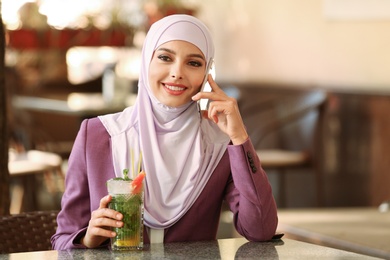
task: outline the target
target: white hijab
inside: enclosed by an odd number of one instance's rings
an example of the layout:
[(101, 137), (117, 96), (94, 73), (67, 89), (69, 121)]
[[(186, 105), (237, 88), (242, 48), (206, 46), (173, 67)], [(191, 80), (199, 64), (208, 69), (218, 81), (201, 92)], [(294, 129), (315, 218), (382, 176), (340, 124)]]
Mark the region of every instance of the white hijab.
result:
[(99, 117), (111, 137), (113, 162), (116, 176), (122, 176), (123, 169), (138, 166), (140, 151), (142, 151), (142, 168), (146, 173), (144, 222), (146, 226), (156, 229), (163, 229), (171, 226), (179, 220), (188, 210), (199, 196), (226, 150), (229, 139), (211, 120), (201, 119), (197, 110), (196, 103), (192, 101), (180, 107), (173, 108), (160, 103), (153, 95), (148, 82), (149, 65), (155, 50), (163, 43), (174, 40), (181, 40), (189, 42), (197, 46), (203, 53), (207, 61), (214, 56), (214, 49), (210, 33), (204, 24), (194, 17), (186, 15), (172, 15), (162, 19), (152, 25), (144, 42), (137, 100), (134, 106), (127, 108), (123, 112)]

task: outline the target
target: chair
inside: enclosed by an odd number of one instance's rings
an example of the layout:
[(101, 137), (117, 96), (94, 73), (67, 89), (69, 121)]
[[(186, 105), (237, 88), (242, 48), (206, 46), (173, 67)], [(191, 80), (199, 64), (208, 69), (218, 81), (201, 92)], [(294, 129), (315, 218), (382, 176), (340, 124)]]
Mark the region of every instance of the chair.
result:
[(19, 214), (4, 216), (0, 216), (0, 254), (21, 252), (38, 251), (51, 250), (52, 248), (50, 238), (56, 232), (57, 224), (56, 219), (59, 211), (37, 211), (35, 212), (28, 212)]
[(289, 169), (301, 167), (311, 167), (312, 172), (316, 173), (317, 204), (321, 206), (322, 202), (321, 176), (315, 160), (319, 145), (320, 129), (319, 123), (322, 116), (322, 111), (327, 99), (326, 93), (320, 90), (288, 91), (274, 91), (271, 93), (264, 93), (263, 102), (259, 102), (252, 105), (246, 105), (243, 112), (243, 119), (247, 126), (249, 134), (260, 159), (262, 167), (266, 170), (274, 170), (278, 175), (278, 201), (279, 207), (286, 207), (286, 188), (285, 177)]

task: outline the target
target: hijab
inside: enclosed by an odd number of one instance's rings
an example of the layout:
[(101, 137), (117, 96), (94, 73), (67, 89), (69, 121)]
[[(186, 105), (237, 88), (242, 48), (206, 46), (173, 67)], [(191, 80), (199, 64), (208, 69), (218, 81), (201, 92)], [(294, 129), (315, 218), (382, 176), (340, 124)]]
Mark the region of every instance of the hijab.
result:
[(214, 48), (210, 34), (206, 26), (196, 18), (188, 15), (170, 15), (156, 22), (152, 25), (145, 39), (141, 57), (141, 67), (138, 88), (138, 94), (134, 105), (119, 113), (107, 115), (99, 117), (111, 137), (112, 155), (113, 164), (116, 176), (121, 177), (123, 169), (130, 168), (130, 177), (137, 174), (136, 166), (141, 162), (142, 170), (146, 173), (144, 195), (144, 225), (154, 229), (162, 229), (172, 226), (188, 211), (201, 193), (226, 150), (230, 138), (210, 120), (202, 119), (199, 115), (196, 102), (192, 101), (179, 107), (170, 107), (159, 102), (153, 94), (148, 81), (149, 66), (154, 52), (159, 46), (169, 41), (178, 40), (186, 41), (195, 45), (201, 50), (208, 62), (214, 55)]

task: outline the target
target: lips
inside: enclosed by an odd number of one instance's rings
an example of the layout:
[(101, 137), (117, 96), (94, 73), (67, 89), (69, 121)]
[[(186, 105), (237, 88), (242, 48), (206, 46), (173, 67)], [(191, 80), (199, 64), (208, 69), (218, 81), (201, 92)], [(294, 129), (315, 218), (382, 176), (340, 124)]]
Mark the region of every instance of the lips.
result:
[(183, 91), (187, 88), (184, 87), (174, 86), (166, 84), (164, 84), (165, 88), (166, 88), (172, 91)]
[(165, 91), (171, 95), (175, 96), (179, 96), (184, 93), (187, 89), (188, 88), (182, 85), (171, 84), (163, 83), (163, 88), (164, 86)]

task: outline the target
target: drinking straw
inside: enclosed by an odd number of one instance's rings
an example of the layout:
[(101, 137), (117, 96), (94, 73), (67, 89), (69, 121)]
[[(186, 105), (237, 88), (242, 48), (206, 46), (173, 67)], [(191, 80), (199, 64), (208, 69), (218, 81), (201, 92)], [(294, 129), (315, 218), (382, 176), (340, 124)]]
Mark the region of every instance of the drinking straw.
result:
[(133, 180), (134, 180), (135, 176), (134, 162), (133, 149), (130, 150), (131, 156), (131, 168)]
[(142, 155), (142, 151), (140, 151), (139, 160), (138, 165), (138, 169), (137, 174), (139, 174), (141, 170)]

